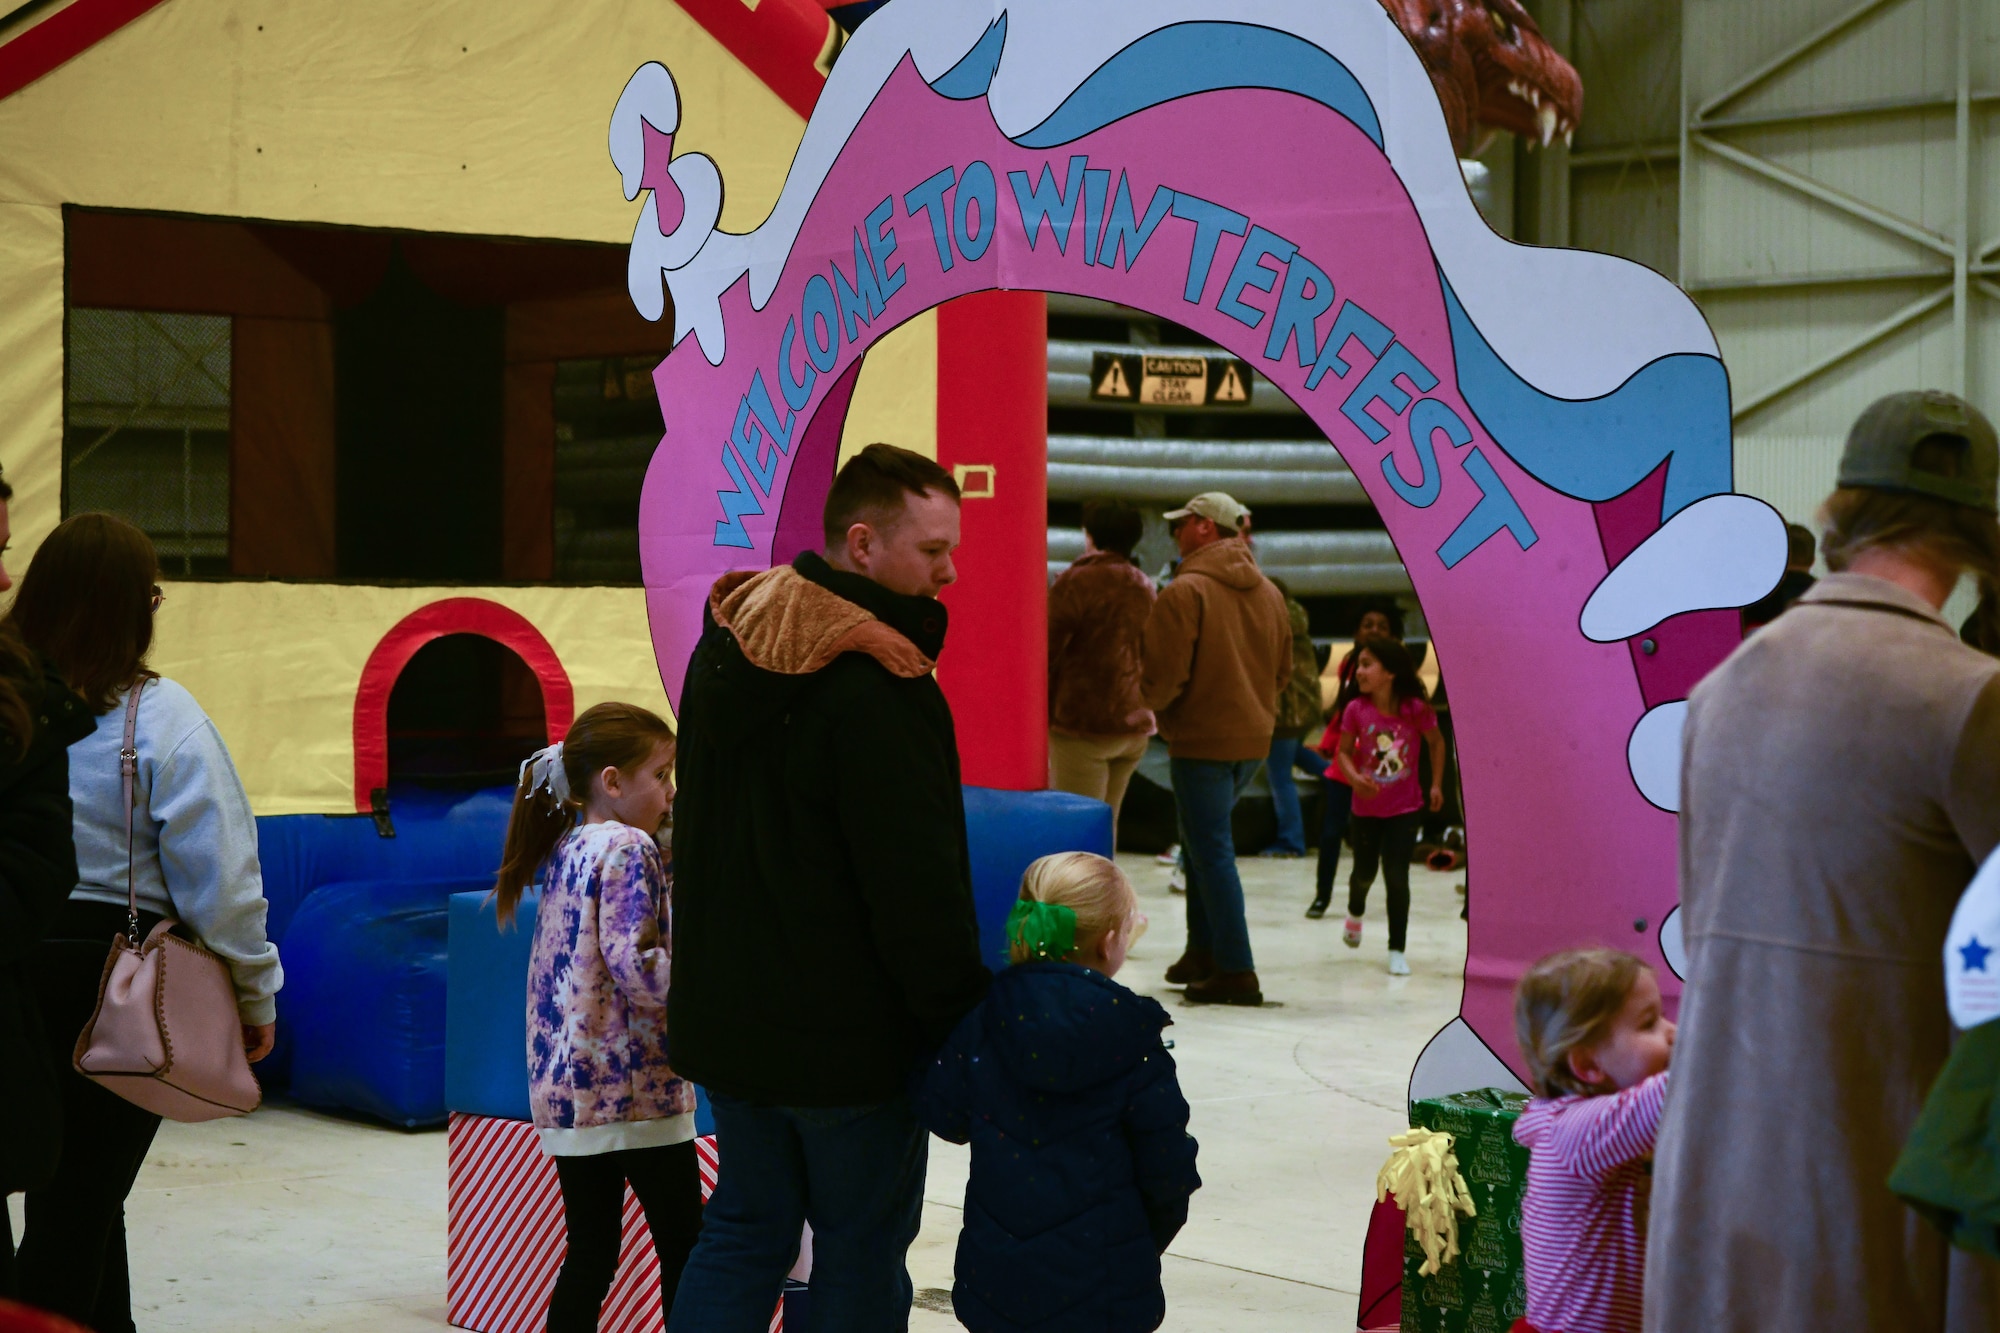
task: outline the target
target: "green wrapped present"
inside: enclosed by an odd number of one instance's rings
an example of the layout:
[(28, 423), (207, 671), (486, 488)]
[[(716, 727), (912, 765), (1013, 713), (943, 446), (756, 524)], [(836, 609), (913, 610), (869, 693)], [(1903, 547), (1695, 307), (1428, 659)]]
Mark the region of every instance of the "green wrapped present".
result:
[(1530, 1100), (1526, 1093), (1487, 1089), (1422, 1100), (1411, 1105), (1412, 1126), (1453, 1134), (1455, 1155), (1477, 1211), (1459, 1224), (1459, 1255), (1433, 1276), (1419, 1272), (1425, 1255), (1407, 1231), (1401, 1326), (1405, 1333), (1504, 1333), (1525, 1313), (1526, 1295), (1521, 1236), (1521, 1206), (1527, 1180), (1528, 1151), (1512, 1139), (1513, 1124)]

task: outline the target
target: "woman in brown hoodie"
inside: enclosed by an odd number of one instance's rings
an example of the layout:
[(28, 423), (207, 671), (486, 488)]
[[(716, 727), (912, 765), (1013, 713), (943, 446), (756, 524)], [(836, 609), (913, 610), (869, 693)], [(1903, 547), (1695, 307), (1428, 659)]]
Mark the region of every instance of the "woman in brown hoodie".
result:
[(1142, 532), (1142, 517), (1134, 507), (1118, 501), (1091, 501), (1084, 505), (1085, 553), (1054, 579), (1049, 596), (1049, 662), (1050, 784), (1053, 788), (1105, 801), (1112, 807), (1114, 824), (1128, 784), (1155, 728), (1153, 716), (1140, 702), (1141, 637), (1156, 594), (1152, 581), (1133, 563), (1132, 552)]

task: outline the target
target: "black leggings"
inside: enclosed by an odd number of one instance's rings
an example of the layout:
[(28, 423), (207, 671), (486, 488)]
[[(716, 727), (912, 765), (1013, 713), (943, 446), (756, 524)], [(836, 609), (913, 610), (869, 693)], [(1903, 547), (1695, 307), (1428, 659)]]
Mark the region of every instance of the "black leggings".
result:
[(1352, 816), (1351, 825), (1355, 865), (1350, 881), (1348, 915), (1358, 918), (1364, 914), (1369, 891), (1380, 863), (1386, 887), (1389, 922), (1389, 950), (1404, 951), (1410, 904), (1409, 882), (1411, 859), (1422, 814), (1418, 811), (1388, 817)]
[(1316, 901), (1330, 901), (1342, 847), (1349, 826), (1352, 795), (1351, 787), (1328, 776), (1322, 778), (1322, 822), (1317, 851)]
[(691, 1142), (581, 1156), (555, 1156), (567, 1233), (567, 1251), (550, 1299), (546, 1327), (548, 1333), (596, 1333), (599, 1314), (616, 1274), (621, 1243), (625, 1187), (628, 1180), (643, 1209), (658, 1259), (662, 1320), (670, 1316), (680, 1276), (701, 1228), (702, 1199), (695, 1144)]

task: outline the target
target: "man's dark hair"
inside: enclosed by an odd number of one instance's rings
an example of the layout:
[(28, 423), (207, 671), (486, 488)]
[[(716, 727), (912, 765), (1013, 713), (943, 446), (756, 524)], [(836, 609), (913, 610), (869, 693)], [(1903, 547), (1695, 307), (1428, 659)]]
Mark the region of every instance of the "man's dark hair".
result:
[(1787, 561), (1789, 567), (1802, 569), (1808, 568), (1813, 564), (1817, 554), (1817, 541), (1811, 530), (1797, 523), (1787, 523), (1788, 552)]
[(961, 492), (951, 473), (929, 458), (915, 452), (884, 443), (871, 443), (839, 469), (828, 494), (823, 511), (823, 536), (829, 551), (843, 546), (849, 529), (857, 522), (880, 528), (893, 521), (905, 505), (907, 496), (936, 491), (957, 502)]
[(1100, 551), (1114, 552), (1129, 559), (1143, 532), (1143, 516), (1137, 508), (1121, 500), (1089, 500), (1084, 503), (1082, 510), (1082, 527)]

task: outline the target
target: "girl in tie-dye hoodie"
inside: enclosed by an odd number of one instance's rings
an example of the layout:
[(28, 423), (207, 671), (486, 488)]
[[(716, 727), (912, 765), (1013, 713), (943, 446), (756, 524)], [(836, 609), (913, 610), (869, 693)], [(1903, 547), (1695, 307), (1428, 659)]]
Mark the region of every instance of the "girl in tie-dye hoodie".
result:
[(632, 705), (605, 702), (577, 717), (564, 741), (540, 751), (522, 766), (496, 890), (500, 920), (509, 924), (526, 888), (539, 877), (541, 885), (527, 989), (527, 1052), (533, 1121), (558, 1170), (567, 1230), (567, 1252), (548, 1305), (548, 1333), (593, 1332), (617, 1266), (624, 1190), (628, 1181), (644, 1209), (659, 1261), (663, 1319), (670, 1312), (678, 1279), (699, 1230), (701, 1197), (693, 1138), (693, 1091), (666, 1062), (665, 1008), (671, 961), (671, 879), (654, 836), (665, 823), (672, 800), (673, 730), (660, 717)]

